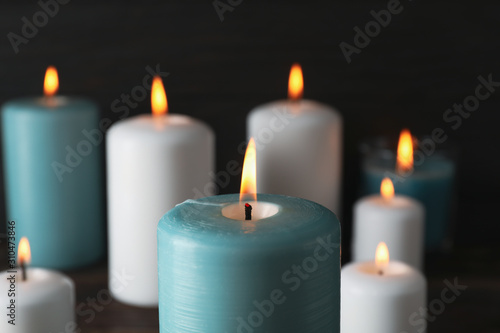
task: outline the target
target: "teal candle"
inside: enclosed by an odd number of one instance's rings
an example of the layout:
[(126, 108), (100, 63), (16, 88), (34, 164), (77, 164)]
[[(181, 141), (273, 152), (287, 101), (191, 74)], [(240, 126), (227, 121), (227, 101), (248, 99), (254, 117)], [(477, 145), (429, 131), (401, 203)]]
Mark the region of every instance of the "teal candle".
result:
[(101, 169), (100, 143), (103, 134), (99, 131), (99, 117), (96, 105), (85, 99), (57, 97), (41, 98), (24, 98), (11, 101), (4, 105), (2, 111), (2, 121), (7, 218), (15, 221), (16, 241), (20, 240), (21, 236), (26, 236), (30, 241), (33, 254), (32, 265), (57, 269), (70, 269), (89, 264), (102, 257), (104, 248), (103, 191)]
[(395, 171), (396, 163), (395, 150), (384, 150), (379, 147), (380, 151), (371, 151), (364, 159), (362, 163), (361, 180), (361, 194), (366, 195), (380, 193), (381, 180), (385, 177), (390, 177), (394, 184), (395, 192), (418, 200), (425, 206), (425, 246), (428, 251), (440, 249), (449, 237), (450, 222), (454, 189), (455, 165), (451, 159), (440, 152), (436, 152), (424, 158), (415, 159), (414, 169), (406, 175), (400, 175)]
[(245, 208), (237, 193), (186, 201), (168, 212), (159, 222), (157, 235), (158, 239), (159, 301), (160, 332), (192, 333), (196, 332), (211, 333), (234, 332), (242, 333), (259, 332), (287, 333), (292, 332), (340, 332), (340, 227), (337, 218), (331, 211), (316, 203), (302, 199), (278, 195), (258, 194), (258, 202), (251, 202), (253, 219), (245, 222)]

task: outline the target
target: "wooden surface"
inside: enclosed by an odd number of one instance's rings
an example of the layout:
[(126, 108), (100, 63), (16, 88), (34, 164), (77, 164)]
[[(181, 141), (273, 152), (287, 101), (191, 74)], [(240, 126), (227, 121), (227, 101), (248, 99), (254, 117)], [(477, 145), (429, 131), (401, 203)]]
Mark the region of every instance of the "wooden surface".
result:
[[(445, 256), (433, 255), (427, 257), (426, 274), (428, 281), (428, 304), (434, 304), (436, 311), (441, 311), (429, 325), (428, 333), (500, 333), (500, 248), (491, 249), (483, 248), (468, 248), (457, 250), (451, 255)], [(75, 281), (77, 293), (77, 315), (79, 327), (82, 333), (151, 333), (158, 332), (158, 318), (157, 309), (138, 308), (125, 305), (107, 298), (107, 268), (105, 262), (79, 271), (66, 273)], [(455, 300), (441, 309), (435, 299), (441, 300), (443, 289), (447, 287), (445, 280), (451, 281), (452, 285), (456, 278), (459, 285), (468, 286)], [(446, 292), (446, 298), (452, 295)]]

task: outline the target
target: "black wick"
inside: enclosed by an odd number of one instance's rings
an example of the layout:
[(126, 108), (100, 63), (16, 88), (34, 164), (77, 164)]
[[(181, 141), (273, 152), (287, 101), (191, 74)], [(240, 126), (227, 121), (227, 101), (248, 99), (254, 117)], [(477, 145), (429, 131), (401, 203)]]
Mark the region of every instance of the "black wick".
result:
[(246, 203), (245, 204), (245, 220), (252, 220), (252, 206), (250, 204)]
[(22, 276), (22, 281), (26, 281), (26, 267), (24, 261), (25, 260), (20, 260), (20, 265)]

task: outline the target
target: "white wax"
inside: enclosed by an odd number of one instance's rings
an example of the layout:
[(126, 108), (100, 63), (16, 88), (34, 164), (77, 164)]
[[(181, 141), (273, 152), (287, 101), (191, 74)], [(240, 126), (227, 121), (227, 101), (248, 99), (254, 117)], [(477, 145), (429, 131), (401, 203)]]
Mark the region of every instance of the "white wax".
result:
[[(140, 306), (158, 306), (157, 247), (156, 232), (158, 222), (163, 215), (177, 204), (194, 197), (199, 192), (212, 196), (214, 188), (212, 179), (214, 164), (214, 136), (210, 128), (203, 123), (187, 116), (171, 115), (157, 116), (143, 115), (117, 122), (108, 132), (107, 146), (108, 202), (109, 226), (109, 284), (110, 290), (116, 299), (128, 304)], [(127, 280), (120, 283), (114, 280), (114, 273), (128, 276)]]
[(421, 273), (410, 266), (400, 262), (391, 261), (380, 276), (374, 262), (353, 263), (346, 266), (341, 270), (341, 333), (358, 333), (362, 332), (379, 333), (423, 333), (420, 326), (411, 326), (409, 318), (415, 312), (419, 313), (420, 307), (426, 308), (426, 282)]
[(353, 229), (353, 240), (352, 244), (353, 260), (357, 262), (373, 260), (377, 245), (381, 242), (385, 242), (389, 250), (391, 259), (404, 262), (418, 269), (422, 269), (424, 248), (424, 207), (417, 201), (408, 197), (397, 195), (387, 200), (378, 195), (373, 195), (359, 199), (354, 206)]
[(282, 194), (307, 199), (321, 204), (339, 215), (342, 159), (342, 119), (339, 113), (329, 106), (308, 100), (298, 101), (279, 101), (259, 106), (250, 113), (247, 119), (247, 132), (248, 138), (255, 137), (257, 152), (257, 188), (260, 193)]
[[(0, 323), (0, 333), (46, 333), (51, 332), (58, 333), (62, 332), (67, 333), (73, 332), (76, 328), (74, 311), (75, 307), (75, 294), (73, 281), (59, 272), (38, 268), (27, 268), (27, 281), (22, 281), (20, 269), (17, 269), (18, 274), (7, 271), (0, 272), (0, 307), (2, 311)], [(15, 325), (8, 323), (15, 318)], [(13, 274), (16, 280), (8, 280)], [(13, 303), (16, 308), (11, 308)]]

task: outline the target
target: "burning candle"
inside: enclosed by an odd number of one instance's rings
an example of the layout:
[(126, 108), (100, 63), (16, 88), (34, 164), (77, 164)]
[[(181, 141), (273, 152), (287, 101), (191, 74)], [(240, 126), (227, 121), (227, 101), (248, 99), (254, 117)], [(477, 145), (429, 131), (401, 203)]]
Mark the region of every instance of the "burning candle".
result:
[(145, 306), (158, 306), (157, 256), (156, 233), (157, 224), (162, 215), (177, 204), (191, 197), (194, 189), (205, 189), (212, 184), (211, 176), (214, 165), (214, 136), (211, 129), (200, 121), (187, 116), (175, 114), (167, 114), (167, 100), (162, 81), (156, 76), (153, 81), (151, 99), (153, 115), (142, 115), (118, 122), (112, 126), (108, 133), (107, 148), (109, 216), (109, 272), (123, 272), (133, 278), (126, 286), (112, 283), (114, 275), (110, 274), (109, 286), (114, 297), (118, 300), (132, 305)]
[(408, 197), (394, 194), (393, 182), (388, 178), (383, 178), (380, 189), (380, 195), (373, 195), (360, 199), (355, 205), (354, 209), (353, 242), (353, 261), (367, 261), (373, 257), (373, 249), (384, 240), (391, 249), (392, 258), (406, 263), (417, 269), (422, 269), (424, 222), (424, 207), (418, 202)]
[(263, 193), (283, 194), (307, 199), (321, 204), (334, 212), (339, 214), (342, 156), (342, 118), (336, 110), (326, 105), (313, 101), (302, 99), (303, 91), (303, 80), (301, 67), (296, 63), (291, 69), (289, 81), (289, 100), (272, 102), (255, 108), (249, 115), (247, 119), (247, 129), (248, 137), (254, 137), (256, 141), (259, 157), (257, 168), (259, 175), (258, 184), (259, 190)]
[[(255, 173), (255, 144), (251, 141), (248, 147), (244, 165), (241, 194), (223, 195), (188, 201), (178, 205), (164, 216), (158, 225), (158, 251), (160, 332), (200, 332), (209, 333), (232, 332), (339, 332), (340, 326), (340, 271), (340, 229), (338, 221), (333, 213), (319, 204), (302, 199), (278, 195), (256, 194), (256, 181), (246, 177)], [(251, 205), (251, 219), (246, 218)]]
[(377, 246), (375, 260), (349, 264), (343, 268), (341, 276), (342, 280), (341, 296), (342, 302), (341, 310), (342, 316), (342, 333), (351, 333), (368, 332), (375, 333), (399, 333), (403, 332), (412, 333), (422, 332), (421, 326), (411, 326), (410, 316), (426, 306), (426, 280), (420, 272), (401, 262), (389, 261), (389, 251), (386, 244), (382, 242)]
[(86, 99), (57, 96), (58, 80), (56, 69), (50, 66), (46, 72), (44, 88), (45, 97), (23, 98), (7, 102), (2, 108), (2, 117), (6, 202), (7, 218), (14, 223), (17, 234), (27, 236), (36, 255), (32, 261), (35, 266), (64, 269), (77, 268), (94, 262), (104, 255), (104, 218), (101, 149), (100, 144), (104, 136), (99, 128), (99, 113), (96, 105)]
[(0, 320), (0, 333), (14, 333), (23, 332), (36, 333), (59, 332), (75, 332), (76, 326), (74, 313), (75, 303), (75, 295), (73, 282), (67, 277), (57, 272), (40, 268), (25, 268), (30, 263), (31, 253), (28, 240), (23, 237), (19, 243), (18, 258), (19, 267), (17, 268), (13, 265), (6, 271), (0, 272), (0, 302), (7, 315)]
[(426, 211), (425, 226), (425, 244), (427, 250), (437, 250), (445, 244), (449, 234), (449, 224), (454, 185), (455, 165), (451, 159), (437, 150), (427, 156), (420, 150), (416, 156), (414, 149), (417, 143), (408, 130), (401, 131), (396, 157), (391, 151), (383, 150), (379, 147), (367, 148), (367, 156), (363, 162), (362, 189), (363, 194), (373, 194), (378, 192), (378, 188), (382, 179), (388, 176), (393, 179), (396, 193), (411, 197), (421, 202), (424, 206)]

